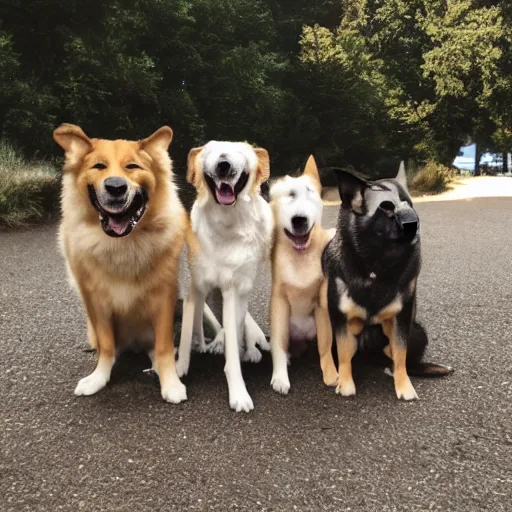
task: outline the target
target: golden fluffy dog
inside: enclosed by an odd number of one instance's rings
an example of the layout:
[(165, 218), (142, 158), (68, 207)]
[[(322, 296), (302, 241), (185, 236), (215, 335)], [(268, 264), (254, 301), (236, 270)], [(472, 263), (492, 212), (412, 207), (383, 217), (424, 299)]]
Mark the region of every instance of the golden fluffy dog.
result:
[(60, 242), (71, 279), (80, 293), (87, 313), (89, 343), (99, 351), (96, 369), (88, 376), (80, 380), (75, 390), (75, 395), (93, 395), (108, 383), (117, 352), (132, 342), (143, 343), (150, 352), (154, 349), (154, 368), (160, 379), (162, 398), (176, 404), (187, 399), (186, 390), (176, 374), (173, 339), (174, 310), (178, 294), (178, 277), (179, 259), (187, 232), (188, 220), (172, 180), (172, 165), (167, 151), (173, 135), (171, 128), (164, 126), (148, 138), (138, 141), (91, 139), (78, 126), (63, 124), (54, 131), (54, 139), (65, 151), (65, 160), (62, 193), (62, 221), (60, 227)]

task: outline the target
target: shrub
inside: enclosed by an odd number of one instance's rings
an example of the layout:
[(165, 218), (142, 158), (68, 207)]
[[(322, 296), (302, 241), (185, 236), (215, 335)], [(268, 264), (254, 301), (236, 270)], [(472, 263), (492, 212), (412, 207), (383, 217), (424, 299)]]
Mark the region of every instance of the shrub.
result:
[(425, 165), (418, 170), (412, 177), (409, 187), (411, 192), (416, 195), (421, 194), (435, 194), (445, 191), (452, 176), (452, 170), (445, 166), (429, 160)]
[(17, 227), (42, 220), (57, 211), (59, 203), (59, 180), (58, 175), (53, 166), (46, 162), (27, 161), (11, 146), (7, 142), (0, 140), (0, 227)]

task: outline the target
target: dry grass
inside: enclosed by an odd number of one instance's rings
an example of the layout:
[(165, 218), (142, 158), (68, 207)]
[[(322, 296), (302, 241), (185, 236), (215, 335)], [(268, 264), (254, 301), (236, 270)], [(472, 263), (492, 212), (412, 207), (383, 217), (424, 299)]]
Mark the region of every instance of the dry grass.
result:
[(4, 141), (0, 141), (0, 227), (18, 227), (43, 220), (44, 218), (57, 211), (59, 203), (59, 179), (54, 167), (46, 162), (26, 161), (14, 148)]
[(452, 170), (440, 164), (432, 162), (427, 162), (424, 167), (420, 168), (409, 180), (409, 189), (412, 195), (438, 194), (447, 190), (447, 187), (453, 176)]

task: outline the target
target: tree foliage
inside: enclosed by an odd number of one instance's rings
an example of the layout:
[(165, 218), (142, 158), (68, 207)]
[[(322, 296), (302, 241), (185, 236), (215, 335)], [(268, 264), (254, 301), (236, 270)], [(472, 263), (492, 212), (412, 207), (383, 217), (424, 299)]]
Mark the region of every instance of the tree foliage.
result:
[(287, 172), (299, 166), (312, 151), (323, 165), (351, 165), (372, 174), (390, 174), (401, 159), (432, 160), (449, 165), (462, 144), (472, 139), (489, 149), (510, 151), (512, 139), (512, 8), (508, 0), (332, 0), (283, 2), (276, 0), (91, 0), (87, 2), (47, 0), (0, 0), (0, 134), (24, 150), (27, 155), (55, 153), (50, 131), (60, 122), (78, 123), (92, 136), (137, 138), (145, 136), (163, 124), (170, 124), (176, 133), (171, 152), (181, 173), (189, 149), (210, 139), (248, 140), (269, 148), (274, 172)]

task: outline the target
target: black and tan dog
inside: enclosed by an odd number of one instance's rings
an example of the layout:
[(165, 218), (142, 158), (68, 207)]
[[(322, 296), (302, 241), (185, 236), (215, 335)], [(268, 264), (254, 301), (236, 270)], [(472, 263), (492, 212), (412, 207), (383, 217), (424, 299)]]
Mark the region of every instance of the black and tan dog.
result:
[[(420, 250), (420, 223), (407, 190), (404, 169), (402, 165), (396, 178), (369, 182), (355, 173), (342, 170), (336, 170), (342, 203), (339, 214), (336, 234), (323, 253), (323, 269), (328, 278), (328, 302), (329, 314), (336, 338), (339, 366), (339, 378), (336, 392), (344, 396), (354, 395), (356, 390), (352, 375), (351, 361), (358, 349), (376, 348), (380, 343), (384, 354), (392, 359), (395, 388), (398, 398), (406, 400), (416, 399), (417, 395), (408, 375), (407, 367), (419, 367), (428, 341), (425, 331), (415, 320), (416, 306), (416, 285), (421, 263)], [(451, 372), (450, 368), (424, 363), (424, 374), (444, 375)]]

